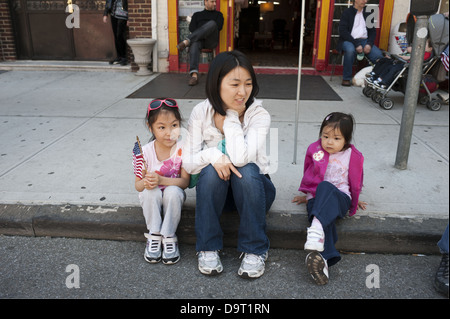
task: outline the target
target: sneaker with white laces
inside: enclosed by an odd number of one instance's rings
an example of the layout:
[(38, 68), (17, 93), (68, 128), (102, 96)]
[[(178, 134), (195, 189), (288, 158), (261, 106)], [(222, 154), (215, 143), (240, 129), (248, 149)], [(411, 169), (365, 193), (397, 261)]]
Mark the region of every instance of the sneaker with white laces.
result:
[(148, 234), (144, 234), (144, 235), (147, 239), (146, 247), (145, 249), (144, 258), (147, 262), (152, 263), (156, 263), (160, 261), (161, 261), (161, 252), (162, 236), (160, 235)]
[(207, 275), (216, 275), (220, 274), (223, 270), (223, 268), (219, 255), (218, 251), (200, 251), (198, 254), (198, 267), (201, 273)]
[(257, 255), (249, 253), (245, 253), (245, 254), (237, 274), (243, 278), (258, 278), (264, 274), (265, 268), (265, 262), (268, 256), (268, 252), (264, 253), (266, 254), (261, 255)]
[(308, 254), (305, 261), (308, 271), (317, 285), (324, 285), (328, 283), (329, 275), (328, 270), (328, 266), (326, 261), (319, 252), (313, 251)]
[(162, 262), (165, 264), (174, 264), (178, 262), (180, 258), (180, 253), (179, 253), (177, 237), (173, 237), (163, 238), (162, 243), (163, 248), (162, 257)]
[(315, 227), (310, 227), (308, 228), (307, 229), (307, 239), (305, 244), (304, 247), (305, 250), (317, 251), (321, 252), (324, 251), (324, 246), (325, 236), (323, 230)]

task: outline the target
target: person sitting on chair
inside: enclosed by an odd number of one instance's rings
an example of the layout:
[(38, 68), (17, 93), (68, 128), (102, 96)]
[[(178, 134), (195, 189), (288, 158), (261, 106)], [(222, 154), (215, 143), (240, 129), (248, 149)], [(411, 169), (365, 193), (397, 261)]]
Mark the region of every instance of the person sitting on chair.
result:
[(189, 60), (190, 66), (189, 74), (191, 76), (188, 83), (191, 87), (198, 83), (198, 75), (199, 61), (201, 50), (205, 48), (208, 49), (213, 49), (218, 45), (219, 39), (219, 33), (223, 26), (224, 20), (223, 15), (220, 11), (216, 11), (216, 0), (204, 0), (205, 9), (203, 11), (195, 12), (189, 25), (189, 30), (191, 33), (188, 37), (176, 46), (181, 53), (186, 47), (190, 47), (190, 56)]
[(353, 6), (345, 10), (342, 14), (339, 26), (339, 40), (337, 50), (341, 52), (342, 51), (344, 56), (343, 73), (343, 77), (342, 86), (350, 86), (352, 78), (352, 68), (356, 55), (361, 55), (365, 54), (370, 61), (374, 63), (378, 60), (383, 57), (381, 50), (374, 45), (376, 34), (374, 19), (370, 19), (371, 12), (367, 10), (366, 6), (367, 0), (353, 0)]

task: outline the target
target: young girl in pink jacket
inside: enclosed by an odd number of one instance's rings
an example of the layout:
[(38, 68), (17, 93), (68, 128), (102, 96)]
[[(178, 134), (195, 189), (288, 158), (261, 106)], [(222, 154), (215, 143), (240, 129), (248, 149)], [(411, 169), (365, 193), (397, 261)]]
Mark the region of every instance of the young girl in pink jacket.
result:
[(318, 286), (328, 283), (328, 267), (337, 263), (341, 258), (335, 247), (337, 236), (335, 222), (336, 218), (344, 218), (348, 211), (350, 216), (354, 215), (358, 207), (365, 210), (367, 203), (358, 200), (363, 184), (363, 155), (351, 144), (354, 122), (352, 115), (338, 112), (334, 112), (326, 116), (320, 128), (320, 139), (308, 147), (304, 164), (304, 173), (299, 190), (307, 196), (296, 196), (292, 201), (298, 204), (307, 203), (308, 221), (312, 224), (307, 230), (307, 238), (304, 250), (311, 251), (306, 258), (306, 264), (309, 272)]

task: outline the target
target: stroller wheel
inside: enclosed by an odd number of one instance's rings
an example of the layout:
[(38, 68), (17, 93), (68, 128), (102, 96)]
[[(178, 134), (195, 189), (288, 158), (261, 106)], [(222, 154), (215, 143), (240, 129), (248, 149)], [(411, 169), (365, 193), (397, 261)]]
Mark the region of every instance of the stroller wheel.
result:
[(382, 93), (378, 92), (374, 93), (371, 97), (372, 99), (375, 103), (379, 103), (383, 97)]
[(437, 111), (440, 110), (441, 106), (441, 103), (437, 100), (432, 100), (427, 103), (427, 108), (433, 111)]
[(426, 95), (424, 96), (419, 96), (419, 103), (422, 105), (426, 105), (430, 100), (428, 96)]
[(367, 97), (369, 97), (367, 93), (370, 88), (367, 86), (365, 86), (362, 91), (363, 95)]
[(389, 98), (384, 98), (379, 101), (379, 105), (386, 110), (389, 110), (393, 108), (394, 104), (393, 100)]
[(375, 90), (371, 87), (366, 87), (368, 88), (364, 88), (366, 89), (364, 93), (364, 90), (363, 93), (365, 96), (370, 98), (374, 92)]

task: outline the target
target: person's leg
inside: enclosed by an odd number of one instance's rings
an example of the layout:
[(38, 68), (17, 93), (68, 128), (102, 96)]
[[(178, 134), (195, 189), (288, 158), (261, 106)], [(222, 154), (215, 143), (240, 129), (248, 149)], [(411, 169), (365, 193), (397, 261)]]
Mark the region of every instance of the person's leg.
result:
[(327, 261), (329, 267), (336, 263), (341, 259), (339, 252), (334, 248), (338, 238), (335, 223), (336, 218), (342, 218), (346, 215), (351, 204), (350, 197), (338, 190), (335, 186), (328, 182), (321, 182), (317, 188), (315, 198), (308, 201), (307, 208), (309, 221), (311, 222), (315, 216), (318, 219), (322, 226), (325, 238), (324, 243), (324, 249), (321, 254)]
[(199, 176), (199, 180), (196, 187), (196, 206), (195, 219), (196, 241), (196, 251), (215, 251), (223, 248), (223, 234), (220, 223), (220, 219), (227, 195), (229, 183), (219, 178), (216, 171), (212, 165), (209, 165), (203, 168)]
[(143, 212), (144, 217), (148, 231), (152, 234), (160, 234), (162, 220), (161, 216), (162, 198), (162, 192), (158, 187), (153, 189), (145, 189), (141, 192), (139, 196), (140, 202)]
[(370, 53), (366, 55), (371, 62), (374, 63), (375, 63), (384, 57), (382, 52), (376, 45), (372, 46), (371, 51)]
[(162, 204), (163, 210), (163, 219), (160, 233), (165, 237), (174, 237), (179, 223), (181, 218), (181, 214), (182, 206), (186, 198), (185, 193), (180, 187), (176, 186), (167, 186), (163, 192)]
[(239, 232), (238, 237), (238, 250), (245, 253), (249, 253), (257, 255), (263, 255), (269, 250), (269, 240), (266, 234), (266, 214), (268, 210), (273, 202), (275, 195), (275, 188), (269, 179), (259, 172), (258, 165), (251, 163), (241, 167), (237, 167), (243, 178), (232, 175), (231, 180), (231, 186), (235, 203), (240, 216)]
[(198, 74), (200, 53), (203, 48), (214, 49), (218, 44), (219, 36), (219, 32), (216, 23), (212, 20), (206, 23), (186, 37), (188, 38), (177, 45), (177, 47), (181, 52), (185, 47), (190, 47), (189, 55), (189, 59), (190, 67), (189, 74), (191, 75), (191, 79), (189, 81), (189, 85), (196, 85), (198, 82), (197, 78)]
[(161, 259), (161, 250), (162, 238), (160, 234), (162, 218), (161, 220), (162, 191), (158, 187), (153, 189), (144, 189), (139, 195), (140, 203), (142, 207), (144, 216), (149, 233), (144, 235), (147, 239), (144, 255), (145, 260), (150, 263), (158, 263)]
[(111, 64), (112, 64), (116, 62), (120, 62), (121, 61), (121, 57), (119, 55), (118, 45), (117, 41), (118, 25), (118, 19), (114, 18), (116, 17), (111, 16), (110, 19), (113, 33), (114, 43), (116, 51), (116, 57), (108, 62)]
[(443, 234), (440, 240), (437, 244), (442, 254), (441, 262), (435, 275), (435, 280), (434, 285), (437, 291), (449, 297), (449, 276), (448, 278), (449, 270), (449, 225), (447, 225), (446, 229)]
[(122, 19), (117, 19), (117, 29), (116, 42), (116, 46), (118, 57), (122, 58), (120, 64), (125, 65), (127, 62), (127, 55), (126, 32), (127, 21)]
[(356, 56), (356, 52), (355, 47), (352, 43), (348, 41), (344, 41), (342, 45), (342, 49), (344, 57), (343, 70), (343, 80), (346, 81), (351, 81), (353, 76), (353, 64)]
[(196, 30), (187, 36), (187, 37), (189, 41), (189, 45), (192, 45), (193, 42), (204, 41), (205, 41), (205, 47), (207, 48), (211, 48), (216, 47), (218, 43), (219, 33), (217, 26), (217, 24), (212, 20), (206, 23)]
[(198, 268), (201, 273), (207, 275), (217, 275), (223, 271), (223, 267), (221, 263), (218, 251), (223, 248), (223, 234), (220, 223), (220, 219), (227, 197), (228, 189), (230, 183), (219, 178), (216, 171), (211, 164), (202, 169), (196, 188), (196, 205), (195, 220), (196, 242), (196, 249), (198, 252)]
[(197, 76), (198, 74), (199, 64), (199, 60), (202, 47), (202, 42), (200, 41), (195, 41), (190, 44), (189, 51), (189, 61), (190, 65), (189, 70), (189, 74), (192, 76)]
[(275, 197), (275, 188), (270, 180), (264, 175), (259, 173), (259, 169), (256, 164), (252, 163), (237, 168), (243, 177), (231, 176), (231, 185), (234, 201), (240, 216), (240, 220), (238, 238), (238, 245), (237, 250), (243, 252), (244, 256), (237, 274), (244, 278), (257, 278), (263, 275), (265, 270), (265, 262), (268, 256), (269, 240), (266, 234), (266, 214), (273, 202)]
[(393, 64), (384, 74), (380, 75), (380, 77), (382, 80), (382, 82), (381, 83), (387, 86), (389, 86), (402, 69), (403, 69), (404, 65), (400, 63), (396, 63), (398, 64)]
[(441, 253), (445, 254), (444, 253), (448, 254), (449, 252), (449, 225), (447, 225), (446, 229), (443, 234), (440, 240), (437, 244), (441, 252)]

